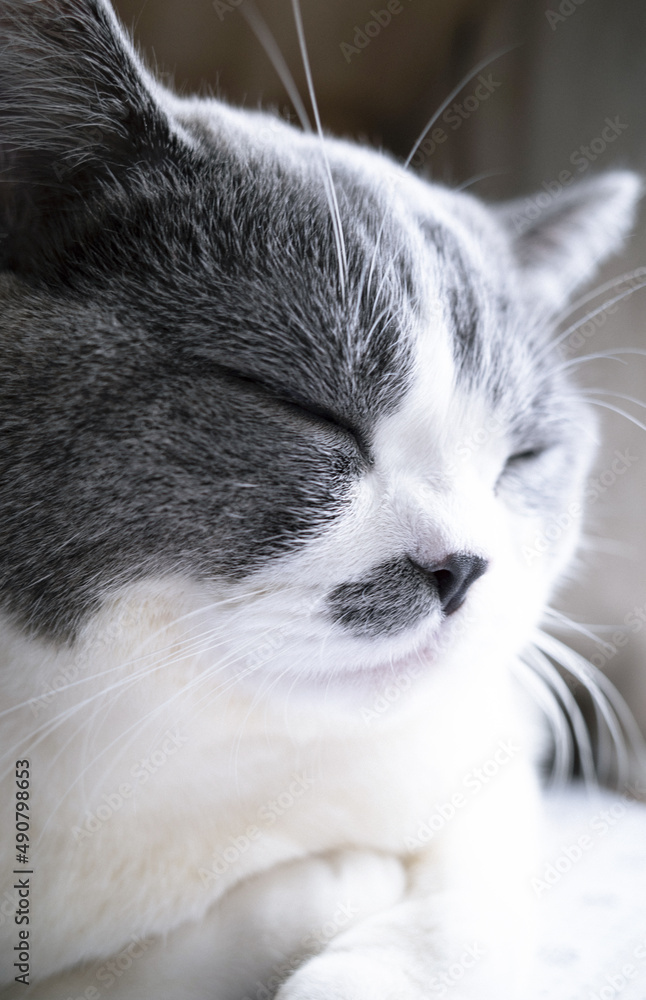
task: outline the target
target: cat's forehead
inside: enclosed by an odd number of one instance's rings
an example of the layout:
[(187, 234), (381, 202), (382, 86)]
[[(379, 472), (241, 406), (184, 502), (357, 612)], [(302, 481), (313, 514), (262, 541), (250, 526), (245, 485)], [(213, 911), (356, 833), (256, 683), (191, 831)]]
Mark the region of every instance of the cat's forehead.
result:
[(381, 418), (398, 409), (420, 377), (420, 366), (432, 365), (434, 379), (442, 370), (441, 389), (459, 384), (494, 406), (502, 400), (511, 412), (535, 380), (530, 337), (519, 328), (519, 307), (505, 262), (510, 256), (487, 212), (470, 200), (412, 177), (381, 155), (328, 140), (324, 157), (318, 140), (284, 126), (266, 136), (268, 116), (250, 116), (225, 109), (206, 139), (194, 121), (183, 124), (192, 128), (195, 145), (188, 154), (173, 155), (139, 176), (134, 170), (127, 192), (119, 191), (103, 207), (103, 220), (83, 235), (83, 255), (72, 255), (66, 285), (80, 281), (83, 292), (117, 312), (119, 326), (142, 330), (143, 361), (208, 374), (209, 366), (259, 381), (282, 396), (322, 408), (369, 435)]
[[(221, 133), (202, 145), (187, 167), (155, 175), (156, 190), (140, 193), (121, 228), (119, 252), (126, 256), (116, 292), (151, 326), (159, 329), (182, 357), (227, 368), (328, 408), (353, 422), (368, 425), (397, 406), (417, 375), (421, 339), (436, 351), (435, 368), (444, 352), (446, 380), (477, 383), (495, 396), (500, 390), (500, 372), (506, 369), (505, 383), (514, 382), (510, 371), (520, 347), (509, 331), (514, 299), (491, 244), (495, 238), (466, 200), (405, 177), (386, 159), (332, 142), (324, 160), (315, 140), (287, 130), (288, 141), (263, 139), (251, 131), (242, 142), (237, 132), (223, 146)], [(115, 239), (112, 225), (106, 239)]]

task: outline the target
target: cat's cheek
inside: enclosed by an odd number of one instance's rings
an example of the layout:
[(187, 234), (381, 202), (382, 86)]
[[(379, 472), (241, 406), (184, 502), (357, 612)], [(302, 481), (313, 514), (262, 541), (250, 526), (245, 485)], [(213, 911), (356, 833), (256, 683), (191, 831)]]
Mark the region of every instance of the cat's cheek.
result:
[(547, 591), (556, 583), (570, 561), (575, 550), (580, 537), (583, 515), (583, 505), (579, 500), (573, 499), (561, 507), (560, 511), (548, 517), (516, 517), (512, 519), (512, 529), (519, 575), (533, 579), (543, 580)]

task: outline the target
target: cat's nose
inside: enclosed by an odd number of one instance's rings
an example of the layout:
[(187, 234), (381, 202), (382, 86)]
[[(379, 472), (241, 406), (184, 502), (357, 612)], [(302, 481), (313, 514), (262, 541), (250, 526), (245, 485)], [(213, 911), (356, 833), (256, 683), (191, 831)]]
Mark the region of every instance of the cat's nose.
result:
[(481, 556), (466, 552), (452, 553), (441, 562), (434, 565), (423, 565), (416, 561), (412, 560), (417, 568), (422, 571), (437, 590), (442, 609), (445, 614), (449, 615), (456, 611), (463, 604), (470, 586), (488, 569), (488, 561)]

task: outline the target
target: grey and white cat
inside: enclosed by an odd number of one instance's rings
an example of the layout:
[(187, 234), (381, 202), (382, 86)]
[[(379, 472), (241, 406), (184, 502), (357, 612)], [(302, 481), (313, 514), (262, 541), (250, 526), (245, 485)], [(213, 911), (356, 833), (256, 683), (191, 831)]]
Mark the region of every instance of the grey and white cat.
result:
[[(3, 996), (228, 1000), (276, 995), (282, 1000), (423, 1000), (450, 990), (455, 1000), (522, 997), (531, 977), (531, 877), (537, 826), (534, 725), (521, 707), (512, 671), (577, 543), (580, 490), (595, 437), (590, 416), (552, 347), (551, 330), (572, 295), (628, 232), (640, 184), (630, 173), (616, 172), (565, 191), (521, 234), (512, 226), (513, 205), (492, 207), (418, 178), (379, 152), (300, 131), (263, 113), (235, 110), (215, 100), (177, 99), (148, 76), (104, 0), (3, 0), (0, 9), (0, 679), (3, 758), (0, 935)], [(15, 839), (16, 760), (30, 781), (28, 836)]]

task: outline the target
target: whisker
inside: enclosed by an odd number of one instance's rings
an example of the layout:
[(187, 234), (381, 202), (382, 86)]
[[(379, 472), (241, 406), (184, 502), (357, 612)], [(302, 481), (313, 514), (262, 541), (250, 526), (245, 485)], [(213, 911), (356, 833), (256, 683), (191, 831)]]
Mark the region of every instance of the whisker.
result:
[[(265, 701), (265, 721), (268, 708), (268, 696), (274, 688), (278, 686), (284, 677), (288, 676), (292, 668), (287, 664), (278, 674), (263, 677), (256, 691), (238, 731), (236, 739), (231, 748), (230, 756), (231, 766), (236, 782), (236, 791), (240, 795), (240, 788), (238, 780), (238, 762), (246, 725), (256, 707)], [(283, 655), (289, 651), (289, 645), (280, 650)], [(299, 680), (298, 675), (294, 675), (292, 686)], [(292, 642), (292, 648), (296, 643)]]
[[(30, 746), (33, 748), (39, 745), (73, 717), (94, 702), (96, 706), (95, 712), (85, 724), (88, 728), (99, 709), (105, 704), (106, 698), (112, 695), (112, 701), (128, 691), (142, 679), (184, 660), (198, 652), (207, 644), (207, 652), (220, 647), (225, 642), (213, 644), (212, 639), (223, 632), (228, 633), (234, 618), (246, 614), (248, 609), (244, 606), (233, 618), (202, 633), (199, 642), (179, 643), (178, 652), (173, 656), (163, 655), (164, 651), (151, 651), (146, 658), (162, 656), (158, 662), (143, 665), (140, 669), (123, 677), (71, 706), (51, 719), (47, 720), (30, 734)], [(131, 664), (125, 660), (122, 664), (94, 675), (90, 679), (97, 680), (107, 673), (119, 669), (125, 669)], [(0, 758), (11, 759), (16, 747), (8, 747)], [(170, 647), (178, 645), (178, 640), (174, 640)], [(25, 741), (21, 737), (20, 744)]]
[[(369, 294), (371, 287), (382, 236), (388, 217), (385, 213), (381, 221), (371, 260), (367, 281), (365, 285), (367, 293)], [(375, 305), (378, 300), (378, 296), (375, 300)]]
[(454, 98), (458, 95), (463, 88), (469, 82), (481, 71), (506, 54), (520, 47), (520, 43), (516, 43), (498, 50), (492, 55), (482, 60), (466, 75), (459, 82), (429, 120), (414, 144), (412, 149), (404, 163), (404, 168), (407, 169), (420, 146), (429, 131)]
[[(149, 676), (155, 671), (169, 667), (191, 655), (193, 650), (200, 645), (183, 650), (180, 655), (170, 659), (167, 657), (151, 666), (144, 665), (139, 670), (120, 678), (109, 686), (94, 693), (38, 727), (30, 735), (31, 742), (29, 746), (36, 746), (55, 731), (58, 727), (68, 721), (72, 716), (92, 703), (104, 698), (114, 692), (120, 693), (118, 689), (126, 690), (143, 677)], [(103, 671), (93, 674), (82, 680), (87, 682), (96, 681), (109, 673), (125, 669), (130, 665), (129, 660)], [(59, 689), (60, 693), (76, 686), (78, 682), (74, 681), (65, 688)], [(12, 752), (11, 748), (1, 756), (9, 756)], [(150, 652), (146, 657), (153, 657), (156, 653)], [(27, 702), (23, 703), (23, 707), (35, 699), (31, 699)], [(34, 742), (36, 736), (40, 737)]]
[[(392, 275), (392, 269), (402, 251), (401, 247), (396, 253), (391, 256), (389, 263), (390, 267), (385, 269), (374, 297), (373, 304), (373, 315), (376, 310), (381, 299), (385, 288)], [(399, 308), (397, 315), (401, 314), (405, 309), (405, 304)]]
[(584, 547), (591, 552), (598, 552), (624, 559), (629, 560), (639, 561), (639, 557), (635, 550), (634, 544), (606, 537), (603, 537), (587, 533), (585, 537), (585, 543)]
[(592, 394), (597, 395), (608, 395), (628, 401), (643, 408), (646, 408), (646, 402), (643, 401), (629, 395), (613, 390), (598, 388), (586, 388), (584, 391), (587, 396)]
[(345, 298), (347, 269), (347, 260), (344, 236), (338, 202), (330, 165), (326, 149), (324, 136), (314, 89), (302, 20), (299, 0), (292, 0), (292, 6), (302, 60), (321, 150), (327, 181), (326, 188), (331, 214), (338, 256), (339, 276), (342, 297)]
[[(191, 618), (201, 614), (205, 614), (225, 605), (247, 600), (251, 597), (262, 595), (265, 591), (261, 589), (243, 594), (209, 603), (180, 616), (163, 625), (155, 631), (139, 641), (138, 648), (145, 646), (164, 633)], [(91, 682), (115, 672), (127, 669), (148, 658), (158, 657), (164, 654), (165, 648), (154, 650), (131, 657), (101, 671), (88, 674), (71, 682), (57, 687), (52, 694), (61, 694), (77, 686)], [(37, 704), (42, 701), (43, 695), (39, 695), (25, 700), (1, 711), (0, 718), (33, 704)], [(202, 632), (192, 636), (190, 641), (196, 641), (205, 635), (212, 635), (215, 628), (211, 627)], [(169, 648), (177, 644), (180, 640), (176, 637), (169, 643)], [(283, 592), (288, 593), (297, 589), (296, 587), (286, 587)], [(248, 606), (239, 609), (241, 614), (248, 612)], [(228, 623), (217, 627), (223, 629), (228, 628)], [(165, 661), (165, 665), (173, 664), (173, 660)]]
[(459, 192), (463, 191), (478, 183), (483, 180), (493, 177), (502, 176), (510, 172), (506, 170), (494, 170), (480, 173), (469, 179), (453, 189)]
[(635, 349), (621, 349), (602, 351), (568, 360), (554, 370), (559, 372), (586, 362), (599, 359), (605, 359), (616, 360), (623, 364), (629, 364), (618, 355), (627, 355), (646, 356), (646, 349), (633, 348)]
[[(84, 723), (87, 739), (92, 734), (96, 735), (93, 724), (99, 712), (105, 712), (108, 708), (113, 709), (118, 698), (125, 694), (143, 678), (149, 678), (153, 673), (187, 659), (199, 653), (201, 648), (207, 645), (201, 652), (207, 652), (216, 647), (208, 644), (209, 634), (204, 632), (205, 638), (199, 643), (193, 643), (181, 651), (181, 654), (171, 658), (166, 657), (160, 662), (137, 672), (113, 684), (107, 689), (103, 689), (90, 698), (85, 699), (82, 703), (73, 706), (74, 712), (87, 706), (94, 700), (93, 712), (90, 718)], [(51, 768), (70, 743), (78, 734), (80, 730), (76, 730), (53, 757), (48, 762)], [(105, 698), (110, 698), (109, 705), (105, 704)], [(47, 735), (51, 735), (51, 730)]]
[(585, 783), (589, 786), (595, 786), (597, 782), (593, 751), (587, 726), (582, 713), (574, 697), (561, 676), (553, 665), (536, 645), (526, 651), (530, 666), (534, 666), (550, 685), (561, 702), (571, 723)]
[(639, 284), (628, 289), (605, 301), (600, 305), (572, 324), (559, 334), (556, 340), (550, 342), (547, 349), (541, 357), (551, 353), (569, 336), (596, 316), (602, 313), (611, 306), (625, 299), (646, 286), (646, 281)]
[(304, 131), (311, 132), (312, 128), (308, 113), (302, 100), (295, 81), (271, 30), (253, 0), (245, 0), (240, 9), (242, 14), (259, 41), (282, 82), (296, 112)]
[(602, 631), (617, 631), (617, 625), (608, 625), (604, 626), (596, 625), (588, 625), (575, 621), (562, 613), (551, 607), (547, 607), (543, 610), (546, 617), (551, 618), (559, 625), (571, 631), (575, 631), (596, 643), (598, 645), (603, 645), (604, 640), (599, 638), (593, 630)]
[[(58, 809), (91, 768), (95, 766), (99, 759), (113, 749), (116, 744), (121, 744), (116, 760), (122, 757), (142, 729), (157, 715), (168, 710), (168, 708), (177, 698), (185, 696), (187, 692), (195, 687), (206, 683), (237, 659), (238, 651), (244, 652), (245, 645), (249, 645), (248, 641), (219, 663), (216, 671), (200, 673), (179, 690), (161, 704), (156, 706), (117, 735), (107, 746), (103, 747), (75, 777), (65, 792), (59, 797), (55, 809), (47, 819), (41, 830), (39, 842), (46, 832)], [(236, 685), (244, 678), (258, 668), (256, 664), (225, 682), (225, 686), (217, 690), (216, 694), (220, 696), (227, 688)], [(103, 782), (114, 765), (115, 758), (112, 758), (101, 779)], [(132, 732), (132, 737), (125, 743), (121, 742)]]
[(641, 429), (646, 431), (646, 425), (630, 414), (620, 408), (613, 405), (594, 398), (588, 398), (584, 396), (589, 404), (597, 406), (611, 411), (622, 416), (630, 422)]
[[(280, 624), (273, 624), (259, 636), (255, 635), (228, 652), (224, 659), (220, 661), (216, 670), (209, 670), (202, 672), (173, 696), (155, 709), (150, 711), (141, 721), (142, 725), (149, 722), (158, 712), (162, 712), (174, 699), (187, 693), (190, 689), (212, 680), (218, 673), (222, 673), (225, 668), (235, 662), (251, 647), (258, 643), (262, 643), (270, 633), (281, 627)], [(254, 672), (261, 664), (252, 664), (247, 670), (231, 678), (217, 689), (215, 696), (219, 697), (237, 684), (245, 677)], [(218, 642), (214, 646), (210, 640), (213, 636), (221, 633), (222, 629), (218, 627), (201, 643), (203, 656), (223, 644)], [(148, 675), (155, 670), (166, 667), (171, 661), (167, 656), (163, 662), (140, 672), (137, 676), (128, 678), (133, 684), (144, 674)], [(175, 662), (185, 659), (196, 650), (194, 645), (181, 651), (179, 656), (175, 657)], [(88, 768), (113, 745), (114, 741), (109, 747), (104, 749), (89, 763)], [(132, 742), (133, 737), (126, 743), (121, 745), (120, 757)], [(119, 734), (118, 740), (122, 740), (133, 727)], [(123, 691), (119, 691), (115, 697), (120, 697)], [(247, 609), (242, 608), (240, 614), (244, 613)], [(225, 624), (230, 628), (231, 620)]]
[(538, 631), (534, 642), (545, 654), (560, 664), (581, 683), (588, 692), (603, 718), (614, 745), (616, 778), (619, 785), (625, 785), (629, 779), (631, 770), (629, 752), (640, 765), (646, 763), (646, 745), (630, 710), (619, 693), (604, 674), (582, 656), (551, 635)]
[(384, 308), (374, 320), (369, 330), (364, 334), (362, 336), (364, 343), (369, 344), (375, 331), (381, 322), (388, 317), (392, 323), (396, 322), (399, 318), (405, 314), (406, 310), (406, 306), (402, 306), (392, 315), (389, 307)]
[(580, 308), (607, 291), (626, 281), (632, 280), (633, 278), (646, 276), (646, 268), (642, 266), (611, 279), (596, 287), (578, 299), (569, 304), (567, 308), (562, 311), (556, 319), (556, 324), (559, 325), (569, 316), (575, 312)]
[(573, 748), (571, 731), (565, 720), (563, 710), (556, 696), (545, 678), (521, 658), (514, 663), (514, 672), (520, 681), (542, 710), (548, 722), (554, 741), (554, 758), (550, 780), (552, 786), (564, 785), (572, 774)]

